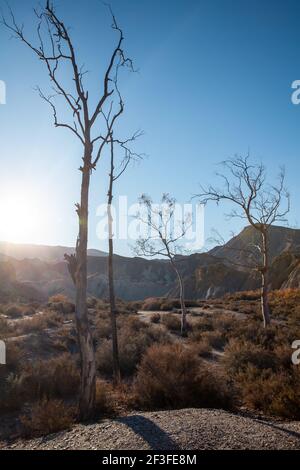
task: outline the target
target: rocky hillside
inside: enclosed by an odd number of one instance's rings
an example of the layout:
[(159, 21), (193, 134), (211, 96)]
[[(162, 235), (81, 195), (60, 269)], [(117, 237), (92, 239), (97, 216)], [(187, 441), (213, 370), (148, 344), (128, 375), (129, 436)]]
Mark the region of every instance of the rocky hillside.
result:
[[(252, 227), (248, 226), (243, 229), (241, 233), (231, 239), (223, 246), (213, 248), (210, 252), (213, 255), (230, 261), (242, 266), (243, 264), (247, 264), (249, 261), (249, 257), (245, 251), (252, 251), (252, 247), (260, 243), (260, 237), (258, 232)], [(269, 232), (269, 241), (270, 257), (271, 263), (277, 257), (283, 253), (300, 251), (300, 229), (293, 229), (277, 226), (273, 226)]]
[(25, 302), (37, 300), (42, 301), (47, 298), (45, 294), (37, 286), (31, 285), (21, 280), (18, 280), (16, 270), (14, 269), (14, 265), (13, 261), (2, 261), (0, 264), (0, 297), (2, 302), (18, 301), (21, 302), (25, 301)]
[[(176, 261), (183, 274), (187, 297), (191, 299), (216, 298), (230, 292), (255, 289), (260, 285), (257, 275), (242, 268), (242, 264), (247, 264), (247, 256), (244, 250), (258, 240), (255, 231), (248, 226), (237, 236), (232, 239), (224, 246), (215, 248), (207, 253), (198, 253), (187, 256), (178, 256)], [(63, 254), (74, 252), (71, 248), (58, 247), (24, 246), (0, 244), (0, 255), (2, 259), (0, 270), (3, 274), (2, 292), (8, 289), (5, 283), (7, 278), (12, 286), (16, 282), (27, 292), (33, 295), (45, 297), (62, 292), (71, 297), (74, 297), (74, 288), (66, 264), (63, 260)], [(166, 260), (148, 260), (141, 258), (128, 258), (115, 255), (115, 272), (116, 295), (123, 300), (141, 300), (148, 297), (167, 296), (178, 296), (178, 290), (175, 275)], [(273, 263), (271, 271), (271, 288), (300, 287), (300, 230), (273, 227), (270, 233), (270, 245), (271, 259)], [(108, 297), (107, 272), (107, 260), (105, 254), (96, 250), (90, 250), (88, 262), (88, 289), (91, 296)]]

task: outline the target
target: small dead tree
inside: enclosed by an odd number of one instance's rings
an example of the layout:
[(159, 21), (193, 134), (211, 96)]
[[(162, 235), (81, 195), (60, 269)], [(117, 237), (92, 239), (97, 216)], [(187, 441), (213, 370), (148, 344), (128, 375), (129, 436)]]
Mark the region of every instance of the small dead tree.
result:
[(271, 226), (277, 223), (285, 223), (287, 215), (290, 209), (290, 196), (285, 186), (285, 172), (282, 168), (278, 176), (277, 184), (271, 185), (266, 182), (266, 168), (261, 164), (254, 164), (250, 162), (249, 154), (245, 157), (237, 157), (224, 161), (222, 164), (225, 173), (217, 174), (223, 181), (223, 188), (217, 188), (213, 186), (206, 187), (201, 187), (201, 192), (196, 196), (202, 204), (206, 204), (210, 201), (214, 201), (218, 204), (221, 201), (227, 201), (236, 206), (228, 216), (244, 219), (256, 230), (260, 238), (259, 243), (255, 245), (254, 250), (250, 247), (246, 250), (249, 258), (254, 264), (253, 268), (260, 273), (261, 279), (261, 311), (265, 328), (270, 322), (270, 311), (268, 298), (270, 258), (269, 253), (269, 230)]
[(191, 225), (191, 214), (187, 214), (180, 224), (176, 228), (175, 211), (175, 207), (176, 203), (175, 199), (166, 194), (162, 196), (161, 202), (158, 206), (153, 203), (150, 197), (146, 195), (142, 195), (140, 199), (140, 203), (144, 210), (140, 211), (137, 216), (141, 223), (147, 227), (150, 233), (144, 238), (141, 237), (137, 240), (135, 250), (138, 256), (155, 257), (162, 256), (168, 259), (174, 271), (178, 281), (181, 309), (181, 333), (184, 337), (187, 331), (187, 322), (186, 318), (187, 314), (185, 303), (184, 282), (180, 270), (178, 269), (176, 257), (182, 253), (180, 242), (186, 234)]
[[(113, 265), (114, 249), (113, 217), (112, 206), (114, 194), (114, 184), (126, 171), (130, 162), (142, 158), (142, 154), (138, 154), (132, 150), (130, 144), (134, 142), (137, 138), (141, 136), (143, 132), (136, 132), (131, 138), (124, 140), (116, 139), (112, 130), (110, 130), (110, 112), (107, 116), (104, 112), (102, 117), (104, 117), (109, 135), (108, 144), (110, 148), (110, 161), (109, 184), (107, 196), (107, 207), (108, 237), (109, 248), (108, 257), (108, 282), (109, 290), (110, 312), (112, 336), (113, 371), (114, 377), (114, 383), (117, 384), (121, 381), (121, 376), (119, 356), (118, 339), (116, 318), (117, 314), (114, 283), (114, 269)], [(115, 149), (116, 147), (120, 148), (125, 154), (118, 168), (116, 168), (116, 162)], [(119, 92), (116, 79), (115, 86), (119, 95), (120, 109), (124, 110), (124, 106), (121, 95)]]
[[(108, 142), (116, 121), (123, 111), (117, 99), (117, 105), (113, 103), (113, 98), (116, 94), (116, 70), (121, 67), (127, 66), (132, 70), (132, 61), (125, 56), (123, 48), (124, 36), (112, 12), (112, 28), (118, 35), (117, 43), (111, 54), (102, 80), (99, 81), (100, 96), (96, 101), (96, 105), (92, 106), (89, 93), (84, 83), (85, 70), (78, 63), (75, 47), (68, 28), (58, 15), (52, 3), (48, 0), (44, 7), (34, 11), (37, 23), (35, 44), (25, 35), (23, 25), (18, 24), (11, 9), (9, 21), (2, 15), (2, 24), (11, 31), (13, 35), (29, 47), (45, 67), (50, 79), (53, 91), (51, 95), (46, 95), (38, 88), (39, 94), (50, 106), (53, 113), (55, 127), (68, 129), (81, 143), (83, 154), (80, 170), (82, 177), (80, 203), (76, 204), (76, 210), (79, 222), (79, 232), (76, 245), (76, 253), (72, 256), (65, 256), (69, 266), (69, 270), (76, 288), (76, 310), (75, 314), (81, 360), (81, 379), (79, 403), (79, 411), (81, 419), (87, 419), (92, 415), (94, 406), (96, 373), (93, 340), (89, 325), (87, 307), (87, 257), (89, 192), (91, 175), (102, 155), (104, 147)], [(61, 100), (70, 113), (70, 122), (62, 122), (58, 116), (58, 100)], [(110, 109), (110, 120), (107, 128), (102, 119), (104, 109)]]

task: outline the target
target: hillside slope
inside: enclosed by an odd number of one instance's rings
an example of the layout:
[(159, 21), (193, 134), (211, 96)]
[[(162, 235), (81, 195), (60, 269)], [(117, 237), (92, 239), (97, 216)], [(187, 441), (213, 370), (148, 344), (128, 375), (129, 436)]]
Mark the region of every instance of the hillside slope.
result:
[[(259, 279), (257, 274), (248, 271), (236, 265), (248, 263), (242, 250), (258, 240), (254, 228), (246, 227), (240, 234), (221, 247), (216, 247), (207, 253), (196, 253), (189, 256), (177, 256), (176, 261), (183, 275), (185, 284), (186, 296), (191, 299), (215, 298), (236, 291), (256, 289), (259, 285)], [(3, 253), (5, 246), (0, 243), (0, 258), (10, 265), (15, 274), (15, 280), (34, 292), (38, 292), (44, 297), (59, 293), (63, 293), (74, 298), (74, 286), (70, 278), (67, 265), (63, 259), (64, 252), (74, 252), (72, 248), (67, 249), (63, 247), (19, 246), (10, 244), (9, 250)], [(173, 296), (179, 295), (175, 274), (166, 260), (149, 260), (141, 258), (132, 258), (115, 255), (114, 259), (115, 277), (115, 288), (117, 297), (126, 300), (142, 300), (148, 297)], [(277, 227), (272, 227), (270, 231), (270, 249), (272, 265), (270, 280), (272, 288), (300, 287), (300, 230)], [(108, 297), (107, 265), (107, 257), (101, 252), (91, 250), (88, 260), (88, 291), (90, 295), (101, 297)], [(11, 257), (6, 253), (14, 253), (16, 257)], [(25, 258), (20, 257), (26, 254)]]

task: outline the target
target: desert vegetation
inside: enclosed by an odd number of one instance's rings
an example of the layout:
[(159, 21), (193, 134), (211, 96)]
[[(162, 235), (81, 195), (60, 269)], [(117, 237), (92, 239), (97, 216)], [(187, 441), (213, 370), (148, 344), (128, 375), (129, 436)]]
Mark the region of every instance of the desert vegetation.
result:
[[(112, 336), (109, 302), (93, 298), (89, 299), (89, 317), (95, 350), (97, 378), (96, 387), (96, 402), (94, 418), (121, 415), (135, 409), (156, 410), (195, 407), (220, 408), (237, 412), (241, 409), (285, 419), (300, 419), (299, 389), (300, 381), (299, 368), (291, 363), (291, 345), (294, 339), (300, 337), (300, 324), (297, 306), (294, 300), (299, 298), (299, 290), (275, 291), (270, 293), (270, 306), (273, 318), (273, 324), (265, 330), (260, 319), (260, 291), (253, 291), (227, 295), (220, 299), (205, 301), (191, 301), (187, 316), (187, 334), (183, 338), (181, 334), (181, 316), (175, 310), (181, 303), (176, 299), (167, 301), (170, 310), (166, 310), (166, 299), (150, 299), (140, 304), (117, 301), (117, 325), (122, 381), (114, 385), (114, 369), (112, 351)], [(3, 313), (0, 319), (1, 337), (7, 337), (7, 365), (1, 369), (0, 410), (2, 416), (17, 416), (15, 432), (27, 437), (50, 433), (71, 427), (78, 418), (76, 414), (76, 399), (80, 385), (80, 360), (73, 315), (56, 310), (56, 300), (69, 304), (68, 298), (52, 299), (37, 308), (36, 320), (27, 318), (25, 306), (18, 306), (23, 312), (22, 317), (12, 318)], [(144, 309), (145, 305), (154, 307), (154, 311)], [(9, 306), (2, 306), (2, 311), (7, 312)]]
[[(96, 49), (84, 42), (90, 36), (83, 32), (78, 37), (63, 17), (70, 7), (56, 8), (52, 1), (46, 0), (33, 11), (33, 21), (29, 28), (24, 27), (8, 4), (1, 13), (1, 25), (36, 58), (47, 76), (49, 88), (47, 93), (37, 86), (38, 95), (49, 107), (54, 126), (67, 131), (77, 144), (71, 151), (80, 161), (73, 159), (68, 172), (78, 168), (77, 201), (75, 205), (77, 236), (72, 247), (39, 247), (38, 252), (43, 259), (32, 257), (33, 246), (14, 250), (7, 246), (0, 250), (0, 323), (1, 355), (0, 382), (0, 442), (6, 439), (39, 437), (72, 428), (76, 424), (122, 417), (138, 410), (148, 412), (197, 408), (223, 409), (240, 416), (244, 414), (279, 420), (300, 420), (300, 368), (292, 360), (294, 342), (300, 338), (300, 231), (277, 226), (287, 224), (290, 210), (290, 197), (283, 168), (272, 182), (267, 179), (268, 169), (248, 155), (229, 158), (222, 163), (221, 188), (207, 180), (208, 174), (203, 161), (193, 171), (208, 182), (192, 199), (198, 203), (187, 215), (185, 207), (178, 218), (176, 198), (164, 192), (158, 205), (147, 193), (139, 197), (139, 209), (134, 215), (129, 207), (125, 215), (134, 218), (136, 237), (129, 235), (129, 222), (115, 221), (123, 218), (120, 197), (117, 216), (113, 205), (117, 184), (133, 163), (143, 158), (133, 145), (143, 133), (138, 131), (128, 135), (128, 122), (121, 123), (125, 110), (125, 90), (130, 94), (135, 88), (128, 77), (136, 71), (134, 63), (125, 50), (125, 35), (111, 7), (105, 4), (111, 23), (112, 46), (108, 47), (101, 27)], [(239, 235), (226, 242), (221, 237), (210, 251), (202, 250), (198, 225), (193, 219), (193, 209), (199, 215), (201, 207), (211, 203), (229, 203), (231, 219), (237, 218), (247, 225)], [(196, 101), (197, 93), (193, 90), (197, 118), (190, 129), (178, 125), (178, 143), (174, 137), (157, 148), (160, 160), (168, 147), (183, 161), (189, 154), (188, 146), (192, 140), (197, 151), (208, 147), (194, 128), (201, 108)], [(171, 161), (169, 167), (160, 166), (156, 159), (155, 174), (170, 180), (177, 195), (190, 190), (190, 179)], [(107, 247), (100, 250), (89, 249), (92, 209), (98, 217), (104, 201), (106, 230), (97, 226), (95, 237), (107, 240)], [(91, 200), (92, 178), (106, 156), (107, 160), (97, 190), (100, 200)], [(128, 257), (115, 255), (115, 239), (119, 236), (118, 242), (131, 239), (126, 248), (138, 256)], [(84, 59), (96, 58), (97, 69), (88, 81)], [(188, 103), (189, 87), (184, 86), (184, 98), (179, 92), (171, 105)], [(161, 78), (152, 103), (160, 103), (166, 83)], [(133, 101), (132, 115), (143, 116), (142, 108), (135, 108), (142, 93), (140, 89)], [(145, 112), (148, 118), (159, 115), (159, 107)], [(56, 220), (72, 225), (66, 214), (59, 218), (55, 212)], [(132, 198), (131, 190), (124, 182), (125, 193)], [(139, 194), (148, 189), (147, 184), (139, 187)], [(183, 105), (180, 115), (189, 116)], [(120, 233), (126, 224), (126, 238)], [(124, 71), (130, 72), (122, 83)], [(28, 259), (19, 253), (31, 253)], [(39, 113), (36, 108), (30, 118)], [(208, 156), (214, 152), (207, 148)]]

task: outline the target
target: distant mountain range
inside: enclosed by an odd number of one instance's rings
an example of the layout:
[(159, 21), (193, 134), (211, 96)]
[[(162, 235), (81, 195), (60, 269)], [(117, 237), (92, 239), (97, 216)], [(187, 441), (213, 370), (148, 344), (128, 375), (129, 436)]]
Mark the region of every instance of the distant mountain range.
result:
[[(63, 293), (74, 298), (74, 288), (63, 256), (74, 252), (74, 248), (27, 245), (0, 243), (0, 300), (18, 295), (20, 299), (46, 298), (57, 293)], [(243, 264), (247, 264), (247, 254), (243, 251), (258, 240), (254, 228), (246, 227), (240, 234), (230, 240), (226, 245), (214, 248), (209, 252), (177, 257), (177, 262), (183, 274), (187, 298), (193, 299), (214, 298), (230, 292), (253, 289), (259, 287), (259, 280), (256, 274), (243, 268)], [(129, 258), (116, 255), (114, 259), (116, 296), (125, 300), (140, 300), (148, 297), (165, 296), (178, 296), (178, 289), (174, 274), (169, 264), (164, 260), (148, 260), (141, 258)], [(300, 230), (273, 226), (270, 232), (270, 256), (272, 264), (270, 278), (272, 288), (300, 287)], [(104, 298), (108, 296), (107, 273), (107, 254), (97, 250), (89, 250), (88, 265), (88, 290), (90, 295)]]
[[(26, 244), (19, 244), (4, 242), (0, 242), (0, 259), (5, 259), (9, 256), (18, 260), (29, 259), (38, 259), (42, 261), (49, 262), (59, 262), (64, 260), (64, 254), (72, 254), (76, 251), (74, 248), (59, 246), (36, 245)], [(101, 251), (94, 249), (89, 249), (88, 252), (89, 256), (93, 256), (98, 257), (107, 256), (107, 254)]]

